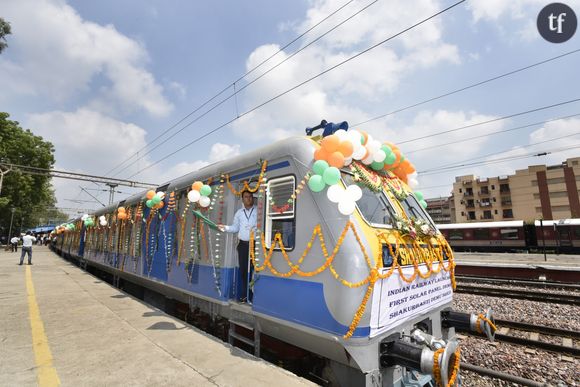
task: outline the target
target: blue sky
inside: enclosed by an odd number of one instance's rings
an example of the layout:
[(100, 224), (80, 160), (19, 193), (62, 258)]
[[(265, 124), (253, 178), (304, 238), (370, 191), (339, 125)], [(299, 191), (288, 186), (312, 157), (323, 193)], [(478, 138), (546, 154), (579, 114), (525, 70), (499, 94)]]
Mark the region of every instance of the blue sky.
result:
[[(284, 63), (126, 169), (116, 168), (110, 175), (160, 183), (220, 159), (236, 155), (292, 135), (300, 135), (323, 118), (332, 121), (348, 121), (351, 125), (580, 48), (578, 34), (565, 43), (553, 44), (542, 39), (535, 28), (537, 14), (549, 2), (532, 0), (500, 1), (468, 1), (349, 62), (240, 119), (160, 163), (138, 172), (204, 133), (227, 122), (267, 100), (454, 3), (434, 0), (388, 1), (329, 0), (323, 1), (130, 1), (0, 0), (0, 16), (11, 22), (13, 34), (7, 37), (9, 46), (0, 57), (0, 108), (27, 128), (53, 142), (56, 148), (56, 168), (103, 176), (214, 95), (240, 77), (296, 37), (346, 3), (343, 9), (235, 85), (237, 90), (370, 3), (370, 7)], [(448, 194), (455, 176), (472, 173), (484, 177), (503, 175), (532, 164), (553, 164), (580, 155), (580, 116), (469, 140), (476, 136), (580, 113), (580, 101), (438, 136), (435, 133), (579, 98), (580, 51), (534, 68), (358, 126), (380, 140), (398, 143), (420, 172), (461, 162), (520, 156), (508, 162), (481, 165), (439, 173), (419, 173), (420, 187), (428, 198)], [(54, 179), (59, 207), (94, 207), (90, 197), (78, 187), (100, 189), (95, 185)], [(527, 153), (555, 151), (546, 157), (523, 158)], [(469, 141), (417, 151), (425, 147), (464, 140)], [(580, 1), (565, 2), (579, 14)], [(161, 138), (165, 138), (183, 127), (183, 123)], [(133, 191), (122, 187), (120, 198)], [(109, 196), (100, 192), (102, 202)], [(502, 151), (501, 155), (481, 157)]]

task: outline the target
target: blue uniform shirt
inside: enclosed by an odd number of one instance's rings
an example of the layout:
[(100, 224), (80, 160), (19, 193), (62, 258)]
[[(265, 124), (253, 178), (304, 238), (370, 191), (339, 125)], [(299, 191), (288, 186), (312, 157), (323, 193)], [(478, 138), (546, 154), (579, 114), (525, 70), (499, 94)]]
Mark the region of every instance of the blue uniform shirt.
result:
[(249, 241), (250, 237), (250, 231), (256, 227), (257, 221), (257, 213), (256, 206), (254, 206), (249, 209), (243, 207), (236, 212), (234, 217), (233, 224), (229, 226), (225, 226), (225, 232), (238, 233), (238, 238), (243, 241)]

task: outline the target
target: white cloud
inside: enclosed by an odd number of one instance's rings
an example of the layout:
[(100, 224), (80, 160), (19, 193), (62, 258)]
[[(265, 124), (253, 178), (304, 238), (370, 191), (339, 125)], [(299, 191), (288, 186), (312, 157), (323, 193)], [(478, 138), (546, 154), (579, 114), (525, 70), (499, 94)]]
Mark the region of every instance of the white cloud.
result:
[(153, 75), (142, 66), (149, 60), (146, 49), (136, 41), (122, 34), (111, 25), (104, 26), (82, 19), (78, 13), (63, 0), (9, 0), (2, 3), (2, 16), (11, 22), (13, 33), (11, 37), (11, 54), (13, 59), (0, 58), (0, 82), (6, 83), (12, 92), (49, 98), (61, 102), (73, 98), (77, 98), (92, 87), (91, 83), (99, 77), (104, 77), (105, 81), (100, 95), (94, 105), (112, 109), (119, 107), (123, 110), (141, 109), (155, 116), (167, 115), (174, 107), (163, 95), (163, 89), (156, 81)]
[[(396, 92), (402, 79), (412, 76), (415, 71), (444, 63), (457, 64), (461, 62), (457, 47), (442, 40), (443, 28), (440, 20), (432, 20), (392, 41), (366, 53), (314, 80), (235, 122), (233, 128), (238, 135), (257, 141), (277, 140), (292, 134), (304, 134), (304, 124), (314, 125), (324, 118), (331, 122), (347, 118), (351, 122), (361, 122), (370, 115), (366, 111), (370, 104), (380, 101)], [(396, 33), (440, 9), (440, 4), (434, 0), (416, 0), (412, 2), (378, 2), (313, 45), (298, 54), (252, 85), (240, 95), (241, 105), (248, 110), (314, 76)], [(303, 32), (343, 4), (338, 0), (313, 1), (303, 23), (294, 23), (296, 32)], [(358, 2), (354, 2), (337, 16), (325, 23), (308, 36), (306, 43), (364, 6)], [(278, 45), (269, 44), (257, 47), (248, 58), (245, 67), (249, 70), (280, 49)], [(289, 57), (289, 51), (277, 55), (273, 61), (264, 66), (262, 72)]]

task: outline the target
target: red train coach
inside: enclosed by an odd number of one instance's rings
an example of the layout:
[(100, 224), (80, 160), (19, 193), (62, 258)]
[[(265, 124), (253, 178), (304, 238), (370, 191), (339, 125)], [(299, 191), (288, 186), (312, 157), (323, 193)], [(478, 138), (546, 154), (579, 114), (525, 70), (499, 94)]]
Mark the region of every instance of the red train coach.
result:
[(545, 245), (546, 249), (553, 250), (559, 253), (580, 253), (580, 219), (562, 219), (560, 220), (545, 220), (541, 221), (537, 220), (534, 223), (537, 240), (537, 245), (539, 249), (542, 249)]
[(455, 251), (478, 251), (501, 252), (515, 252), (524, 250), (530, 242), (525, 231), (524, 221), (503, 221), (501, 222), (461, 223), (453, 224), (442, 224), (436, 225)]

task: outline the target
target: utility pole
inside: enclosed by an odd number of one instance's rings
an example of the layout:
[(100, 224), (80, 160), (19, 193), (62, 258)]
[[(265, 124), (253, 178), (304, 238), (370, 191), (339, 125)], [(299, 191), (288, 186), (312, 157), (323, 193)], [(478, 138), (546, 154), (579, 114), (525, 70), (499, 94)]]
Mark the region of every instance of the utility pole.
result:
[(14, 214), (16, 209), (13, 207), (12, 206), (11, 211), (12, 212), (10, 224), (8, 237), (8, 241), (10, 241), (12, 233), (12, 229)]
[(547, 261), (546, 252), (545, 239), (543, 223), (543, 219), (540, 219), (540, 225), (542, 237), (543, 247), (544, 260)]
[(111, 183), (106, 183), (106, 185), (110, 187), (109, 204), (110, 205), (112, 205), (113, 204), (115, 189), (118, 185), (119, 184)]

